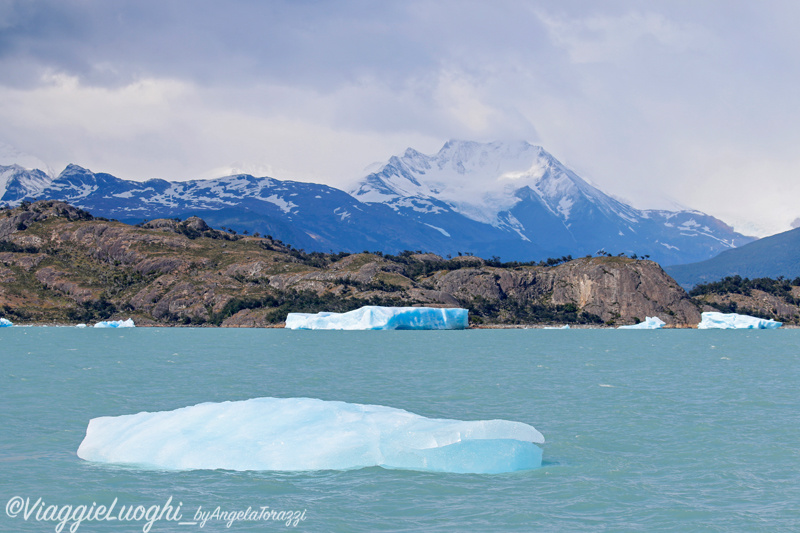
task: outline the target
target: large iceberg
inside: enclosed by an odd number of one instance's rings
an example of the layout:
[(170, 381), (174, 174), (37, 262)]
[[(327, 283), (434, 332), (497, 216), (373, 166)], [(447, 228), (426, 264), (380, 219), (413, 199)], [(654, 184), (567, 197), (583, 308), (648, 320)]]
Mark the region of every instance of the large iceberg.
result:
[(91, 419), (77, 453), (84, 460), (170, 470), (208, 469), (298, 471), (354, 469), (375, 466), (387, 468), (462, 473), (497, 473), (532, 469), (541, 466), (542, 449), (534, 443), (544, 443), (544, 436), (532, 426), (519, 422), (500, 420), (466, 421), (427, 418), (404, 410), (377, 405), (365, 405), (306, 398), (256, 398), (244, 401), (200, 404), (175, 410)]
[(108, 321), (103, 321), (95, 323), (94, 326), (96, 328), (131, 328), (135, 327), (134, 321), (130, 318), (126, 320)]
[(666, 323), (657, 317), (646, 317), (646, 320), (637, 324), (631, 325), (626, 325), (620, 326), (616, 329), (661, 329)]
[(701, 315), (701, 321), (698, 325), (698, 329), (776, 329), (781, 327), (783, 323), (770, 319), (766, 319), (733, 313), (709, 312), (703, 312)]
[(468, 325), (468, 310), (460, 308), (400, 307), (365, 306), (355, 310), (344, 313), (321, 312), (316, 314), (308, 313), (288, 313), (285, 328), (309, 330), (316, 329), (339, 330), (424, 330), (465, 329)]
[(9, 327), (13, 326), (13, 323), (9, 320), (5, 318), (0, 318), (0, 327)]

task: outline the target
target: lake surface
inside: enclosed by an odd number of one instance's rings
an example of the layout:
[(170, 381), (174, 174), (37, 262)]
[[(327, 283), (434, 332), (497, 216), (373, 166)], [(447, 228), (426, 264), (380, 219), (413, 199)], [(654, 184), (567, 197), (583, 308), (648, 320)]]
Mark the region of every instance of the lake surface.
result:
[[(800, 531), (800, 330), (661, 330), (657, 331), (565, 330), (373, 331), (361, 332), (164, 328), (98, 329), (0, 328), (0, 531), (54, 531), (59, 523), (42, 514), (52, 504), (51, 515), (65, 506), (130, 506), (180, 506), (181, 522), (193, 522), (200, 512), (266, 510), (298, 513), (294, 523), (271, 519), (230, 522), (209, 518), (203, 527), (167, 519), (153, 521), (150, 531), (472, 531)], [(91, 417), (173, 409), (199, 403), (266, 397), (316, 398), (394, 407), (435, 418), (515, 420), (535, 426), (546, 438), (541, 469), (494, 475), (431, 473), (376, 468), (312, 472), (150, 471), (83, 462), (75, 455)], [(146, 520), (82, 522), (76, 531), (144, 531)], [(41, 498), (40, 519), (9, 516), (26, 497), (30, 508)]]

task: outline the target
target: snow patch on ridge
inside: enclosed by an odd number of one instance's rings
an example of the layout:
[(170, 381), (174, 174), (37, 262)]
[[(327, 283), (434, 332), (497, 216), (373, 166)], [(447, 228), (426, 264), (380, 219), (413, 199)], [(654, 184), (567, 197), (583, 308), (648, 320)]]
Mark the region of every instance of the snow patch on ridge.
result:
[(290, 213), (292, 209), (298, 207), (298, 205), (279, 197), (275, 194), (268, 197), (262, 199), (277, 206), (285, 213)]
[(451, 237), (451, 235), (446, 231), (442, 228), (433, 225), (428, 223), (424, 223), (425, 225), (430, 227), (438, 231), (447, 237)]

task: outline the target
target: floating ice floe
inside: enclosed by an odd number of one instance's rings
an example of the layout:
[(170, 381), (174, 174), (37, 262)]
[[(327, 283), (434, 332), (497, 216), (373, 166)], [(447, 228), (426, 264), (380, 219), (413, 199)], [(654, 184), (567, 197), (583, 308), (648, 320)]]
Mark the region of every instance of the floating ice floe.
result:
[(130, 318), (126, 320), (108, 321), (104, 321), (98, 322), (93, 326), (96, 328), (131, 328), (135, 327), (134, 321)]
[(570, 326), (568, 325), (565, 325), (561, 326), (546, 326), (542, 329), (570, 329)]
[(766, 319), (733, 313), (709, 312), (703, 312), (701, 321), (698, 325), (698, 329), (776, 329), (781, 327), (783, 323), (770, 319)]
[(661, 329), (666, 323), (657, 317), (646, 317), (646, 320), (637, 324), (631, 325), (626, 325), (620, 326), (616, 329)]
[(365, 405), (306, 398), (256, 398), (244, 401), (200, 404), (169, 411), (95, 418), (90, 421), (77, 454), (83, 460), (153, 469), (178, 470), (209, 469), (290, 471), (343, 470), (377, 466), (393, 469), (463, 473), (497, 473), (532, 469), (541, 466), (542, 449), (534, 443), (544, 443), (544, 436), (533, 427), (524, 423), (502, 420), (465, 421), (427, 418), (404, 410), (377, 405)]
[(75, 326), (77, 328), (85, 328), (88, 326), (84, 323), (80, 323)]
[(365, 306), (355, 310), (344, 313), (336, 313), (324, 312), (314, 314), (310, 313), (288, 313), (285, 328), (292, 329), (314, 330), (318, 329), (333, 330), (424, 330), (465, 329), (468, 325), (468, 310), (460, 308), (400, 307)]
[(13, 326), (13, 323), (9, 320), (5, 318), (0, 318), (0, 327), (9, 327)]

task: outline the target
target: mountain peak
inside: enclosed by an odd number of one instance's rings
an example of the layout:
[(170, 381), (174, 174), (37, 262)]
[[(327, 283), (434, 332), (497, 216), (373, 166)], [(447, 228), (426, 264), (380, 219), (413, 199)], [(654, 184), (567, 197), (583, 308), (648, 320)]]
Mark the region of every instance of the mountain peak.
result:
[(498, 141), (485, 143), (452, 139), (446, 142), (436, 154), (426, 155), (409, 148), (402, 156), (394, 156), (378, 171), (367, 176), (351, 194), (359, 200), (369, 204), (384, 204), (399, 214), (415, 219), (449, 237), (457, 233), (464, 218), (479, 224), (491, 226), (509, 238), (570, 253), (580, 249), (582, 253), (617, 247), (633, 252), (650, 254), (660, 258), (686, 255), (685, 248), (695, 250), (705, 247), (718, 250), (733, 246), (732, 237), (740, 238), (713, 218), (698, 212), (662, 212), (640, 211), (612, 197), (585, 181), (543, 148), (524, 141)]
[(469, 164), (469, 166), (490, 166), (501, 161), (513, 160), (541, 151), (541, 147), (536, 147), (525, 141), (502, 142), (498, 141), (483, 143), (472, 141), (448, 140), (435, 156), (439, 161), (451, 161), (455, 163)]
[(454, 139), (447, 141), (436, 155), (424, 155), (410, 148), (400, 157), (394, 155), (380, 171), (367, 176), (352, 194), (362, 201), (376, 203), (391, 203), (398, 198), (411, 197), (448, 204), (456, 211), (474, 220), (498, 226), (506, 224), (499, 216), (500, 212), (510, 209), (520, 201), (519, 189), (528, 188), (540, 195), (543, 201), (551, 206), (552, 210), (566, 218), (570, 211), (563, 206), (575, 204), (575, 199), (564, 200), (564, 196), (580, 194), (597, 196), (602, 194), (565, 167), (541, 147), (522, 141), (499, 141), (484, 143)]
[(474, 153), (479, 151), (508, 152), (519, 152), (527, 150), (531, 148), (538, 148), (524, 140), (500, 141), (483, 142), (455, 139), (449, 139), (439, 151), (440, 154), (446, 152), (459, 151), (467, 153), (471, 152)]
[(85, 173), (92, 172), (88, 169), (72, 163), (69, 163), (65, 168), (60, 175), (70, 174), (77, 173)]

